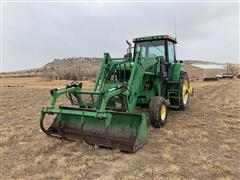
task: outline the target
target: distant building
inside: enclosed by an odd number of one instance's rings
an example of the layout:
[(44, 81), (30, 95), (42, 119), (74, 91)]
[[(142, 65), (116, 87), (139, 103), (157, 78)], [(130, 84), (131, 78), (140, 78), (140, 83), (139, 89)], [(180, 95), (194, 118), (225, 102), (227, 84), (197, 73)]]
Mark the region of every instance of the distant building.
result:
[(225, 65), (209, 64), (192, 64), (190, 65), (184, 65), (184, 71), (188, 72), (189, 76), (189, 78), (203, 79), (205, 77), (216, 77), (216, 75), (221, 73), (225, 73), (226, 71)]

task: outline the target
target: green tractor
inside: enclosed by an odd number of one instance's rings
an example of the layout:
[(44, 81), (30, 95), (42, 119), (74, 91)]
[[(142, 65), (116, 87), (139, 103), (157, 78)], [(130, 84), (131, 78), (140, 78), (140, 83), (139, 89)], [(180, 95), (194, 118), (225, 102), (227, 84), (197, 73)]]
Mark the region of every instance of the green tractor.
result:
[[(95, 144), (101, 146), (119, 149), (123, 151), (134, 152), (140, 148), (145, 144), (148, 132), (148, 128), (150, 124), (157, 129), (164, 126), (167, 121), (168, 109), (184, 110), (188, 104), (189, 96), (192, 96), (192, 88), (189, 83), (188, 73), (181, 71), (182, 65), (182, 61), (177, 61), (175, 51), (176, 39), (166, 35), (151, 36), (133, 39), (134, 44), (133, 53), (131, 43), (127, 41), (129, 47), (126, 55), (122, 58), (111, 58), (110, 53), (105, 53), (93, 87), (91, 91), (82, 91), (82, 82), (73, 82), (65, 87), (51, 90), (50, 92), (52, 96), (50, 106), (41, 108), (40, 126), (43, 132), (50, 136), (83, 141), (89, 144)], [(55, 106), (58, 97), (64, 95), (69, 99), (69, 105), (65, 105)], [(46, 129), (44, 121), (46, 115), (50, 115), (54, 116), (52, 123)], [(144, 107), (143, 109), (135, 107)]]

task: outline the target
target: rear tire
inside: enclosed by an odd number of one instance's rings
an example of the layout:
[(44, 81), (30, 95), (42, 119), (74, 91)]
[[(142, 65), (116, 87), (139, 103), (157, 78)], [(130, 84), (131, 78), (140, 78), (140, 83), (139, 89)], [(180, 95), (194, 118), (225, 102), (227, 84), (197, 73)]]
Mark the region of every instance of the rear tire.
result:
[(149, 113), (149, 117), (151, 125), (156, 128), (159, 128), (165, 125), (167, 121), (168, 110), (167, 105), (167, 101), (162, 97), (154, 97), (151, 102), (150, 104)]
[(190, 85), (189, 82), (188, 74), (185, 72), (181, 71), (180, 74), (180, 80), (182, 85), (181, 96), (180, 109), (183, 110), (188, 107), (189, 94), (188, 90)]

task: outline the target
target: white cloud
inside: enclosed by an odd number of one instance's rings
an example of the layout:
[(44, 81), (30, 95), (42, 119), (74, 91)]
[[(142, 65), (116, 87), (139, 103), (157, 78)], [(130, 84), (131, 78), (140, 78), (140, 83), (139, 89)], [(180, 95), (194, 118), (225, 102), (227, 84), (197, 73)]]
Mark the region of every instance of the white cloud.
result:
[(114, 56), (123, 56), (126, 50), (125, 40), (145, 35), (166, 34), (174, 35), (174, 24), (173, 19), (176, 18), (178, 41), (177, 50), (177, 54), (180, 59), (195, 59), (214, 60), (220, 62), (238, 62), (239, 58), (239, 8), (237, 3), (5, 3), (3, 9), (3, 71), (32, 68), (41, 66), (55, 58), (86, 56), (101, 57), (104, 52), (110, 52)]

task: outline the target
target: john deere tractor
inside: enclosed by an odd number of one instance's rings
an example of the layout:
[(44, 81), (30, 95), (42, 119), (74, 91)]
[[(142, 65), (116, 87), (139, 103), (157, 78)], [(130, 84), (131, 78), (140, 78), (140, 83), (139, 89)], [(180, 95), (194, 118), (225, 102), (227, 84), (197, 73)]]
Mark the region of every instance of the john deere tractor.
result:
[[(101, 146), (119, 149), (123, 151), (134, 152), (140, 148), (145, 144), (148, 132), (149, 124), (158, 129), (167, 123), (168, 109), (184, 110), (187, 107), (189, 98), (192, 94), (192, 88), (189, 83), (188, 73), (181, 71), (182, 66), (182, 62), (177, 60), (175, 50), (176, 39), (166, 35), (151, 36), (133, 39), (134, 47), (127, 41), (129, 45), (127, 53), (123, 58), (111, 58), (110, 53), (105, 53), (93, 87), (91, 91), (82, 91), (82, 82), (74, 82), (62, 88), (54, 89), (50, 90), (51, 96), (50, 106), (41, 108), (40, 126), (43, 132), (50, 136), (83, 141), (89, 144), (95, 144)], [(69, 101), (69, 105), (61, 105), (57, 107), (55, 105), (58, 98), (64, 94)], [(47, 114), (53, 116), (53, 120), (50, 126), (46, 127), (45, 118)]]

